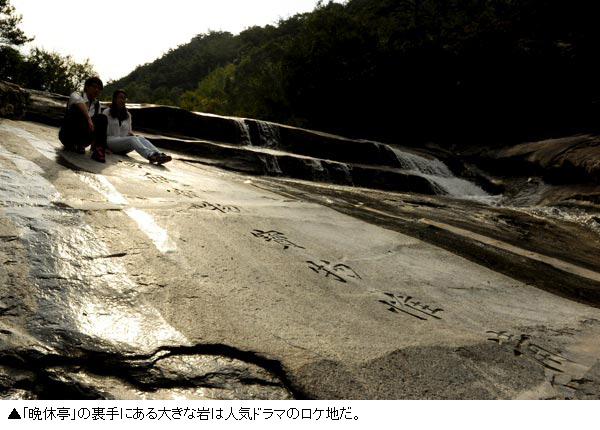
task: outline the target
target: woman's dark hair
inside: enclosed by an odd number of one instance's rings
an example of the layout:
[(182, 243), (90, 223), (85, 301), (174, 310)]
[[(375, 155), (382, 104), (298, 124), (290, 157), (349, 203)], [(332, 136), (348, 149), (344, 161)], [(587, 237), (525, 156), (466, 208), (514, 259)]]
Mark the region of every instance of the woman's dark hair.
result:
[(113, 118), (117, 118), (119, 121), (119, 125), (121, 125), (122, 121), (126, 120), (129, 115), (126, 106), (119, 110), (116, 103), (116, 100), (119, 94), (124, 94), (127, 98), (127, 94), (123, 89), (118, 89), (113, 92), (112, 101), (110, 108), (110, 114)]

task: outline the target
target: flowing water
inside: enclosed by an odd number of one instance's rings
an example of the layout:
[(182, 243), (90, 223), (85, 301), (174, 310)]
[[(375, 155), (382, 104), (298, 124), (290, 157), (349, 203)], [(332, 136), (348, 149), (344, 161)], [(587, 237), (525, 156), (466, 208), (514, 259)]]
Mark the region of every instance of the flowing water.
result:
[(258, 127), (260, 142), (260, 146), (264, 147), (275, 148), (279, 146), (280, 138), (280, 131), (277, 125), (261, 121), (256, 121)]
[(490, 196), (485, 191), (475, 184), (464, 179), (455, 177), (450, 170), (444, 163), (437, 159), (431, 159), (390, 147), (394, 153), (403, 170), (410, 174), (422, 177), (428, 180), (432, 185), (437, 194), (465, 198), (473, 197), (482, 198)]
[(248, 125), (247, 125), (243, 119), (236, 118), (232, 118), (236, 124), (240, 132), (241, 140), (241, 144), (246, 146), (250, 146), (252, 144)]

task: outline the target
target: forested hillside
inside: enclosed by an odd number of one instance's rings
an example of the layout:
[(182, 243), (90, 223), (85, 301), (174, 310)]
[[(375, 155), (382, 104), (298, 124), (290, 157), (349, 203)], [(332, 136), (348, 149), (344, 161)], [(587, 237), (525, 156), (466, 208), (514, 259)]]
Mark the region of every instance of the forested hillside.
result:
[(154, 62), (140, 67), (126, 77), (109, 85), (105, 94), (118, 87), (129, 91), (130, 101), (178, 105), (185, 109), (269, 120), (353, 136), (372, 138), (390, 142), (478, 138), (483, 132), (490, 138), (529, 137), (584, 130), (595, 126), (599, 114), (600, 86), (595, 66), (600, 37), (596, 2), (571, 0), (351, 0), (344, 4), (321, 3), (310, 13), (296, 15), (271, 26), (250, 28), (236, 36), (221, 32), (199, 35), (188, 44), (172, 50)]
[(239, 55), (239, 40), (229, 33), (221, 32), (216, 32), (205, 35), (200, 35), (192, 39), (190, 43), (171, 50), (161, 58), (153, 62), (139, 67), (123, 79), (113, 82), (107, 89), (107, 94), (114, 88), (127, 88), (129, 99), (138, 102), (150, 102), (164, 104), (177, 105), (183, 92), (192, 90), (216, 68), (236, 60)]

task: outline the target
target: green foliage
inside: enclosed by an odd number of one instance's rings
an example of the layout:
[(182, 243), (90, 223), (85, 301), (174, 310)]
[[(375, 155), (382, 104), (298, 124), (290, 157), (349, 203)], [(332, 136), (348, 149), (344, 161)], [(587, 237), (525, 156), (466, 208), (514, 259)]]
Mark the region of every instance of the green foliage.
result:
[(234, 60), (237, 56), (240, 44), (239, 39), (227, 32), (209, 32), (211, 33), (197, 35), (190, 43), (171, 50), (154, 62), (140, 66), (127, 76), (123, 78), (108, 84), (105, 90), (105, 97), (109, 97), (114, 90), (121, 88), (126, 90), (131, 101), (141, 103), (154, 103), (159, 99), (177, 101), (185, 91), (194, 91), (199, 83), (215, 69), (226, 65)]
[(286, 76), (282, 59), (284, 51), (279, 43), (268, 43), (252, 50), (242, 59), (236, 71), (236, 75), (230, 90), (232, 112), (240, 116), (265, 119), (269, 118), (276, 121), (282, 121), (286, 119), (290, 112), (286, 96)]
[(15, 81), (18, 77), (20, 73), (20, 67), (24, 60), (23, 57), (18, 50), (8, 46), (0, 46), (0, 79), (8, 81)]
[(15, 8), (11, 5), (9, 0), (0, 0), (0, 45), (21, 45), (34, 39), (26, 37), (22, 30), (17, 27), (21, 23), (22, 17), (18, 15), (15, 15)]
[(88, 59), (82, 64), (76, 62), (69, 56), (64, 57), (57, 53), (45, 51), (38, 48), (34, 48), (22, 64), (19, 82), (22, 86), (29, 88), (47, 91), (67, 95), (74, 91), (81, 89), (86, 78), (95, 74), (93, 68)]
[(227, 66), (218, 68), (214, 70), (201, 81), (195, 91), (188, 91), (184, 93), (179, 100), (179, 105), (183, 108), (192, 111), (199, 111), (222, 115), (229, 113), (227, 90), (231, 86), (236, 67), (232, 64), (228, 64)]
[(475, 135), (483, 130), (492, 130), (495, 137), (512, 134), (526, 135), (544, 130), (552, 133), (584, 124), (585, 111), (600, 105), (600, 81), (594, 75), (600, 35), (596, 2), (580, 0), (350, 0), (343, 4), (319, 2), (314, 12), (296, 15), (270, 26), (249, 28), (235, 37), (226, 32), (200, 35), (154, 62), (140, 67), (113, 85), (127, 88), (133, 101), (175, 101), (186, 109), (257, 118), (314, 128), (355, 136), (395, 141), (401, 138), (419, 140)]
[(13, 47), (0, 47), (0, 78), (17, 84), (27, 88), (47, 91), (67, 95), (74, 91), (82, 89), (84, 80), (88, 77), (96, 74), (88, 59), (83, 63), (78, 63), (69, 56), (63, 56), (54, 52), (49, 52), (39, 48), (33, 48), (29, 55), (23, 55)]
[(68, 94), (81, 88), (85, 79), (95, 73), (88, 59), (82, 64), (76, 62), (69, 56), (64, 57), (54, 52), (48, 52), (39, 48), (34, 48), (29, 55), (24, 56), (10, 45), (21, 45), (34, 39), (27, 38), (18, 26), (22, 20), (21, 16), (15, 15), (15, 11), (9, 0), (0, 0), (0, 79), (6, 80), (28, 88), (48, 91), (63, 94)]
[(320, 4), (311, 15), (305, 16), (295, 37), (291, 39), (283, 60), (282, 68), (286, 71), (287, 98), (296, 116), (310, 119), (310, 125), (318, 128), (339, 129), (336, 123), (339, 117), (343, 122), (352, 122), (359, 110), (356, 103), (366, 88), (370, 86), (376, 66), (377, 39), (370, 33), (370, 29), (359, 16), (349, 13), (343, 5), (331, 3), (326, 5)]

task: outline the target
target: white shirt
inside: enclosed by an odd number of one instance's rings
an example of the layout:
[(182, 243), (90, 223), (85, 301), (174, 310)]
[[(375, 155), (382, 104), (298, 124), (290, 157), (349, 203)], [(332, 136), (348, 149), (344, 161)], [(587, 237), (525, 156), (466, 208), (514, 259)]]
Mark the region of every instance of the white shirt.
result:
[(112, 137), (123, 137), (128, 136), (128, 134), (132, 132), (132, 126), (131, 115), (128, 111), (128, 117), (119, 124), (118, 118), (113, 118), (110, 113), (110, 108), (106, 108), (102, 113), (107, 117), (108, 121), (107, 136)]
[(90, 117), (94, 116), (96, 112), (95, 107), (95, 102), (91, 102), (84, 91), (84, 93), (73, 92), (70, 96), (68, 103), (69, 110), (73, 104), (81, 104), (81, 103), (85, 104), (88, 110)]

